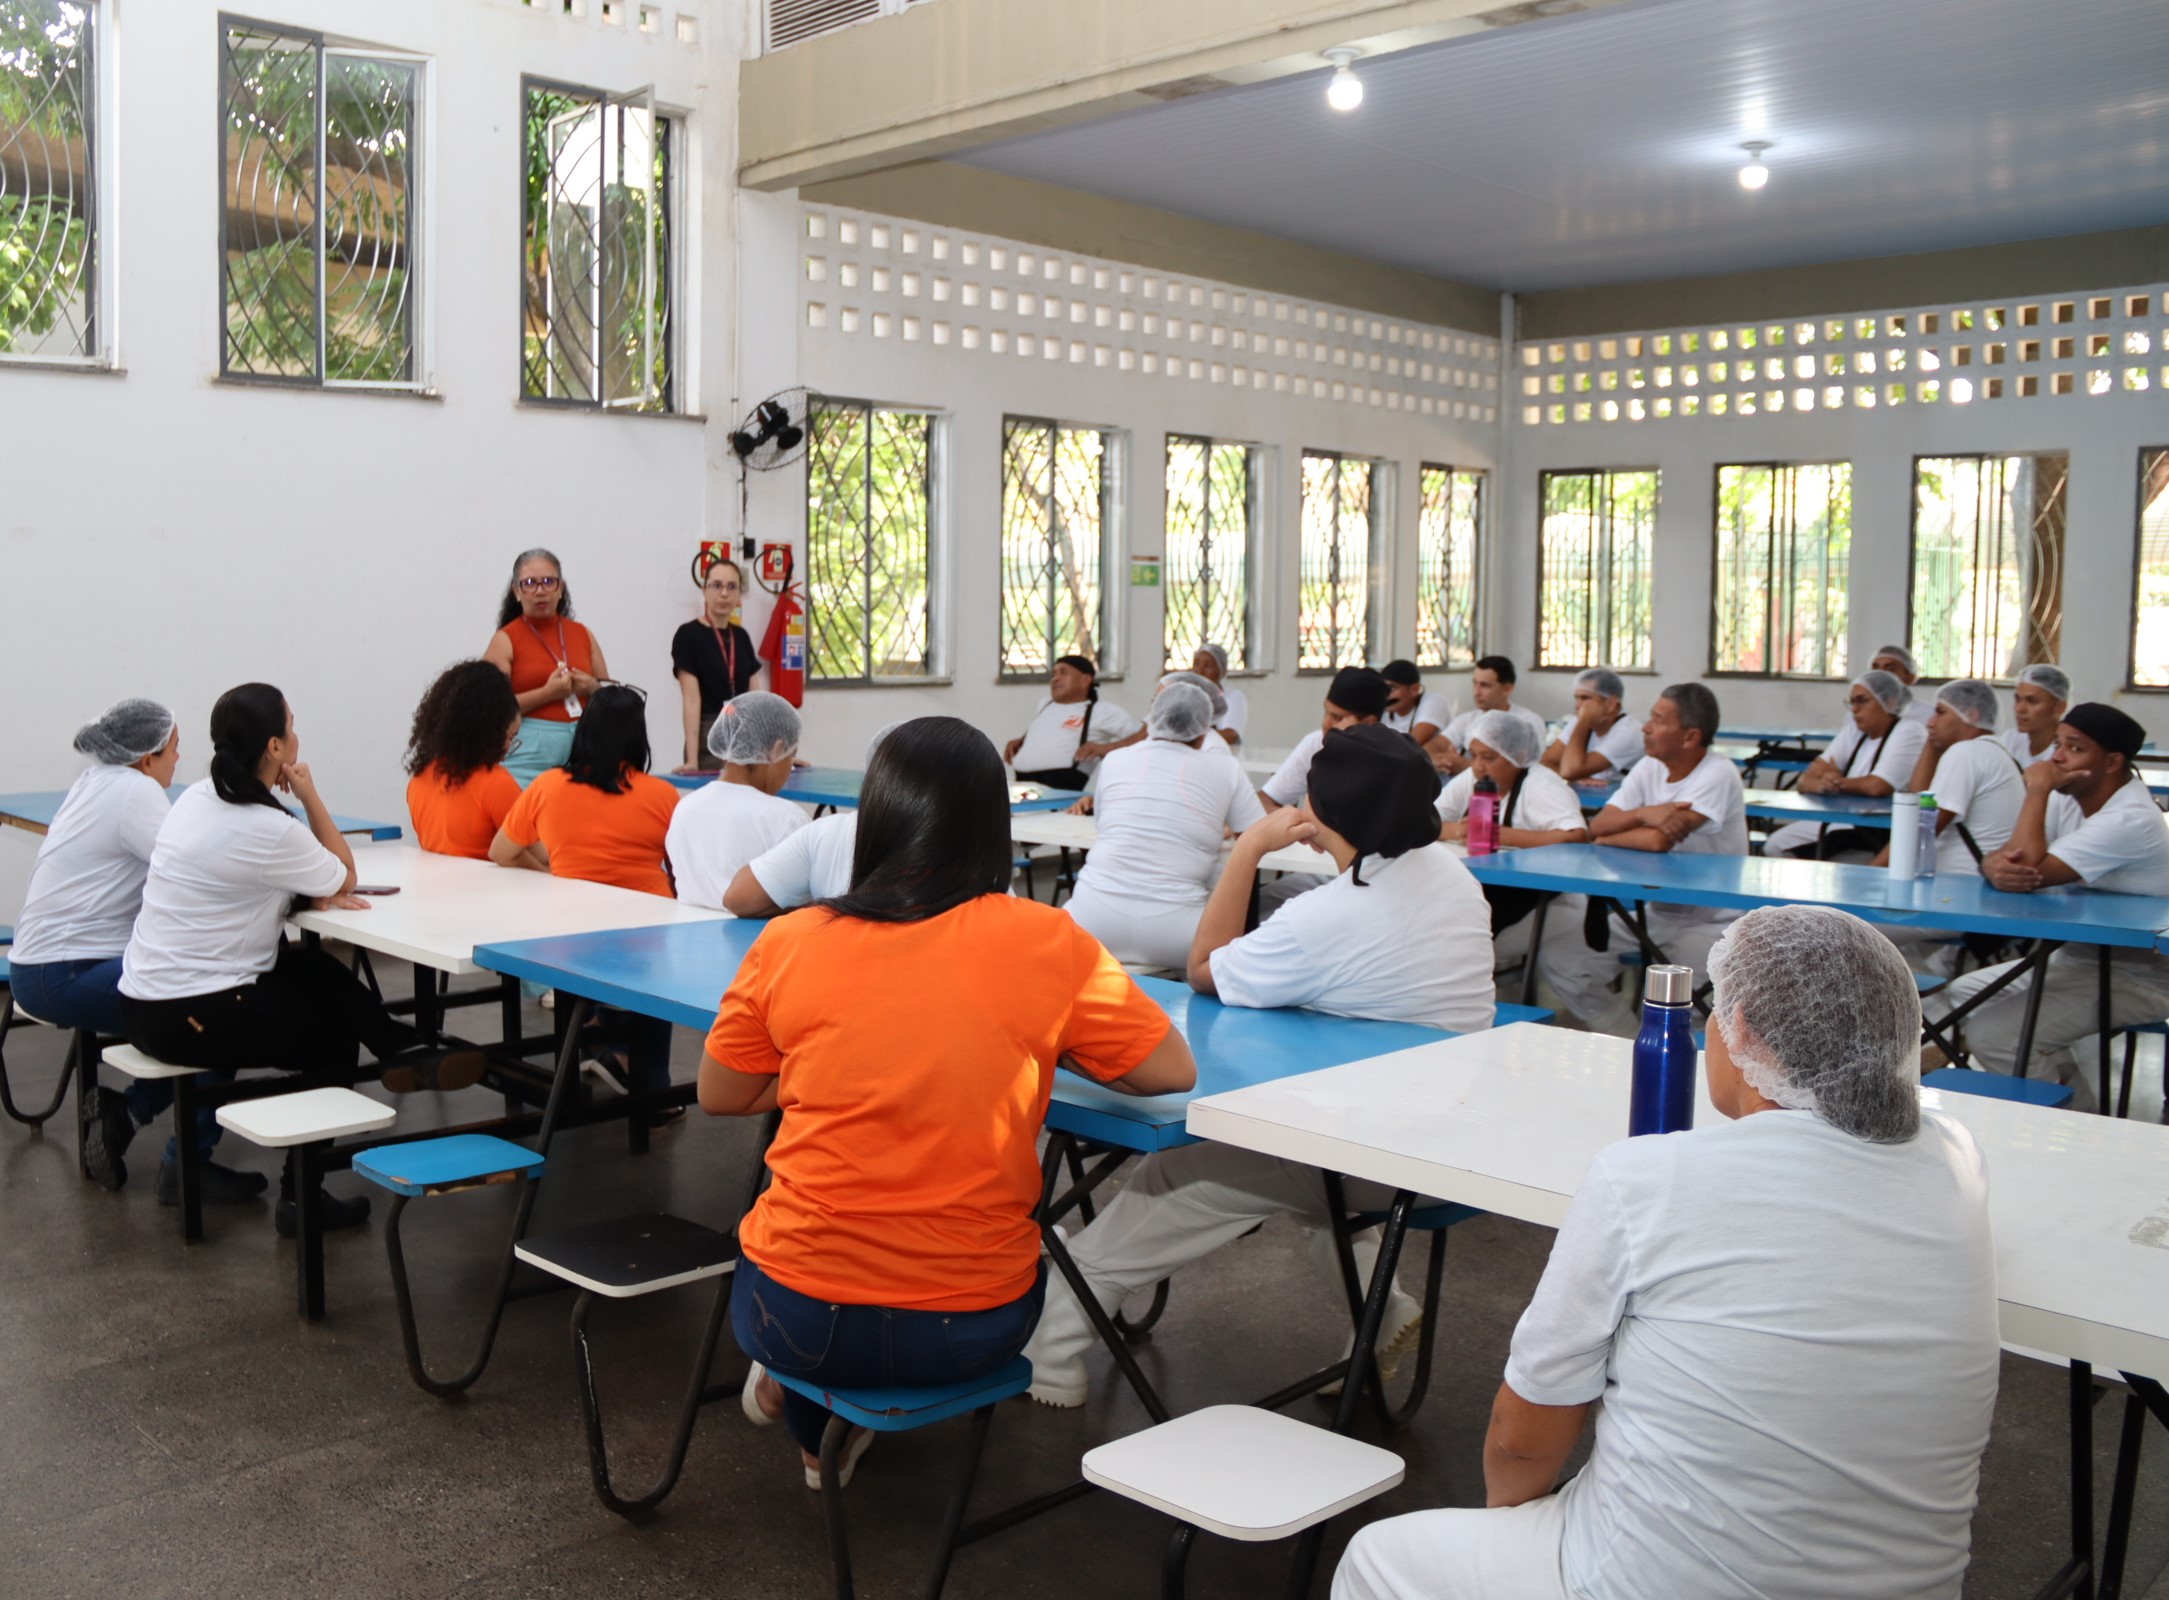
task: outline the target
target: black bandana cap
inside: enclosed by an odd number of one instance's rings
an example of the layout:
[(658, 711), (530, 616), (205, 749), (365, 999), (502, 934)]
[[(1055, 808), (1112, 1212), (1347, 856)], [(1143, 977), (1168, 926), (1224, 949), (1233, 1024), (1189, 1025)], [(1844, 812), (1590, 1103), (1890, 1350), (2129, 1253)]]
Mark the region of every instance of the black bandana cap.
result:
[(1392, 859), (1437, 840), (1440, 826), (1435, 805), (1441, 779), (1429, 757), (1405, 736), (1377, 724), (1359, 724), (1327, 734), (1308, 771), (1308, 798), (1315, 817), (1356, 847), (1355, 882), (1362, 887), (1361, 863), (1366, 854)]
[(1379, 672), (1367, 667), (1353, 666), (1340, 669), (1327, 691), (1326, 699), (1341, 710), (1359, 717), (1380, 717), (1387, 708), (1389, 692), (1386, 679)]
[(2089, 702), (2068, 708), (2061, 720), (2092, 741), (2130, 761), (2137, 755), (2146, 741), (2146, 732), (2141, 724), (2122, 711), (2103, 703)]

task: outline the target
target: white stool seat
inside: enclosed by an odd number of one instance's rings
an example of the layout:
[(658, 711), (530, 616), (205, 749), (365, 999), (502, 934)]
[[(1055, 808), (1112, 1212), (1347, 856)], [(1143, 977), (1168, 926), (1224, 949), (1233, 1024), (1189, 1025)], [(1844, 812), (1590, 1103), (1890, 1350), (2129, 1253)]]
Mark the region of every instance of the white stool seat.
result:
[(123, 1044), (105, 1048), (101, 1053), (102, 1062), (135, 1079), (166, 1079), (193, 1076), (202, 1069), (172, 1065), (162, 1062), (131, 1045)]
[(217, 1122), (259, 1146), (281, 1148), (324, 1141), (352, 1134), (379, 1131), (395, 1121), (394, 1110), (348, 1088), (326, 1087), (248, 1100), (217, 1107)]
[(1406, 1471), (1402, 1458), (1391, 1452), (1251, 1405), (1212, 1406), (1088, 1451), (1081, 1462), (1085, 1480), (1207, 1531), (1238, 1541), (1258, 1542), (1287, 1538), (1400, 1484)]

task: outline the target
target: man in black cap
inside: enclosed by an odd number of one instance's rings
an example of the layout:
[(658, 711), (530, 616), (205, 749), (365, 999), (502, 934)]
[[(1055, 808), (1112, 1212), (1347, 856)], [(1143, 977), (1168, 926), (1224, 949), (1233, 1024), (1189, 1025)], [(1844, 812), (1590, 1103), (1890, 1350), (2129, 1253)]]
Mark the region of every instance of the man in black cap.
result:
[(1043, 784), (1056, 789), (1083, 790), (1105, 751), (1142, 730), (1142, 722), (1122, 708), (1099, 699), (1094, 662), (1083, 655), (1059, 656), (1050, 670), (1047, 696), (1036, 709), (1025, 734), (1009, 741), (1002, 752), (1019, 781)]
[[(1273, 812), (1246, 830), (1198, 922), (1188, 964), (1191, 985), (1229, 1005), (1266, 1008), (1302, 1006), (1338, 1015), (1413, 1022), (1461, 1033), (1488, 1028), (1494, 1011), (1488, 907), (1476, 882), (1452, 852), (1436, 844), (1438, 779), (1428, 757), (1405, 736), (1372, 724), (1323, 734), (1301, 804)], [(1069, 1248), (1100, 1303), (1109, 1306), (1230, 1242), (1272, 1215), (1290, 1211), (1312, 1226), (1318, 1291), (1332, 1295), (1338, 1282), (1320, 1174), (1301, 1164), (1209, 1142), (1152, 1154)], [(1034, 1363), (1033, 1397), (1058, 1407), (1085, 1403), (1092, 1325), (1062, 1279), (1050, 1278), (1045, 1311), (1026, 1353)], [(1242, 929), (1260, 857), (1301, 841), (1331, 854), (1339, 874), (1247, 934)], [(1395, 1291), (1378, 1341), (1382, 1366), (1394, 1363), (1421, 1330), (1419, 1304)], [(1348, 1197), (1360, 1208), (1384, 1209), (1391, 1197), (1375, 1187), (1351, 1184)], [(1359, 1240), (1359, 1266), (1367, 1279), (1376, 1247)]]
[(1358, 666), (1341, 668), (1330, 684), (1324, 702), (1324, 713), (1320, 729), (1305, 736), (1261, 789), (1261, 798), (1268, 809), (1297, 806), (1307, 791), (1309, 768), (1327, 734), (1352, 725), (1377, 723), (1388, 708), (1389, 688), (1383, 676), (1373, 669)]
[[(2133, 764), (2147, 736), (2140, 723), (2109, 705), (2086, 702), (2066, 710), (2051, 756), (2026, 768), (2022, 811), (2006, 845), (1983, 858), (1981, 873), (1997, 889), (2021, 893), (2072, 884), (2103, 892), (2169, 897), (2169, 828)], [(2069, 945), (2052, 956), (2044, 974), (2034, 1042), (2045, 1075), (2072, 1084), (2076, 1108), (2089, 1108), (2095, 1099), (2085, 1076), (2077, 1072), (2070, 1045), (2098, 1030), (2097, 951)], [(2109, 1016), (2117, 1028), (2169, 1016), (2169, 959), (2150, 949), (2114, 949)], [(2019, 1069), (2015, 1057), (2029, 986), (2021, 982), (2006, 989), (1963, 1020), (1964, 1039), (1976, 1065), (2008, 1075)], [(2008, 964), (1971, 973), (1953, 982), (1927, 1003), (1930, 1015), (1945, 1016), (2010, 969)]]
[(1426, 746), (1445, 730), (1452, 718), (1444, 697), (1424, 689), (1421, 673), (1415, 663), (1406, 659), (1394, 659), (1380, 670), (1389, 690), (1389, 706), (1380, 721), (1390, 729), (1407, 734), (1420, 746)]

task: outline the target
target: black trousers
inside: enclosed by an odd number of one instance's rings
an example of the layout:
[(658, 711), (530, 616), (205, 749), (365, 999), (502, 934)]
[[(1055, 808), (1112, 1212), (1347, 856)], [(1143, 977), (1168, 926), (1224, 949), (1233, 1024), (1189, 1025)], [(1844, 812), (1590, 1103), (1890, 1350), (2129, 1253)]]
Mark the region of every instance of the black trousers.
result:
[(1050, 769), (1035, 771), (1017, 771), (1014, 778), (1021, 783), (1037, 784), (1047, 788), (1068, 791), (1083, 791), (1089, 784), (1089, 776), (1076, 767), (1062, 769)]
[(229, 1072), (252, 1068), (272, 1068), (302, 1073), (323, 1083), (349, 1085), (356, 1079), (362, 1046), (380, 1061), (418, 1043), (416, 1030), (390, 1013), (346, 967), (319, 948), (284, 942), (273, 968), (251, 984), (204, 995), (165, 1001), (143, 1001), (121, 996), (122, 1019), (131, 1044), (166, 1063)]

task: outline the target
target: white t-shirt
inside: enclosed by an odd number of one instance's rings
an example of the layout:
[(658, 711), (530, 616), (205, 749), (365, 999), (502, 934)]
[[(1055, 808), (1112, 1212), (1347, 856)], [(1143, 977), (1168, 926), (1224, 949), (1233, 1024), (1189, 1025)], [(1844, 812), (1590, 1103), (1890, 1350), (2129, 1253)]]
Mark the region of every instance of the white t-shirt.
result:
[[(1445, 736), (1456, 750), (1466, 753), (1471, 732), (1478, 719), (1485, 714), (1482, 710), (1472, 709), (1458, 714), (1444, 726)], [(1547, 727), (1542, 717), (1532, 711), (1510, 707), (1508, 714), (1524, 719), (1532, 726), (1538, 750), (1542, 750), (1549, 743)]]
[(1240, 764), (1217, 736), (1208, 735), (1204, 749), (1157, 738), (1110, 753), (1096, 777), (1097, 838), (1079, 875), (1079, 884), (1100, 893), (1168, 905), (1202, 905), (1219, 868), (1224, 829), (1242, 830), (1263, 817), (1263, 809)]
[(1247, 695), (1239, 688), (1224, 683), (1220, 686), (1226, 702), (1226, 712), (1214, 722), (1215, 729), (1225, 729), (1235, 732), (1239, 741), (1246, 731), (1248, 711)]
[(1916, 692), (1899, 713), (1902, 722), (1920, 725), (1924, 730), (1933, 715), (1933, 699), (1924, 699)]
[(1925, 723), (1901, 716), (1885, 738), (1868, 738), (1856, 723), (1849, 721), (1822, 754), (1846, 778), (1877, 776), (1890, 784), (1893, 792), (1907, 789), (1916, 764), (1926, 742)]
[(2023, 731), (2013, 728), (1997, 736), (2003, 747), (2011, 751), (2015, 758), (2028, 765), (2038, 761), (2049, 759), (2054, 753), (2056, 743), (2053, 739), (2039, 754), (2034, 753), (2030, 746), (2030, 736)]
[(1589, 754), (1605, 758), (1615, 776), (1625, 774), (1642, 758), (1645, 752), (1640, 722), (1623, 711), (1610, 728), (1591, 737), (1588, 746)]
[(1262, 787), (1267, 797), (1283, 805), (1293, 806), (1301, 803), (1307, 794), (1307, 779), (1311, 762), (1322, 746), (1324, 735), (1322, 729), (1315, 729), (1302, 738), (1271, 777)]
[(109, 959), (125, 950), (140, 906), (149, 862), (160, 829), (171, 811), (167, 795), (155, 780), (133, 767), (98, 764), (85, 770), (72, 785), (39, 848), (31, 872), (11, 954), (13, 961), (25, 965)]
[[(1081, 742), (1106, 743), (1122, 739), (1138, 731), (1144, 725), (1120, 707), (1106, 700), (1058, 704), (1050, 699), (1043, 701), (1033, 716), (1011, 768), (1017, 772), (1056, 771), (1076, 766), (1089, 775), (1097, 761), (1078, 761), (1075, 752)], [(1089, 738), (1085, 734), (1085, 720), (1089, 707), (1090, 719)]]
[(1362, 886), (1349, 871), (1286, 903), (1257, 929), (1211, 953), (1210, 966), (1219, 998), (1230, 1005), (1264, 1008), (1303, 1006), (1336, 1015), (1412, 1022), (1460, 1033), (1491, 1027), (1494, 1011), (1490, 909), (1476, 880), (1449, 850), (1433, 843), (1387, 861), (1367, 857), (1359, 863)]
[(152, 852), (140, 910), (124, 953), (120, 993), (144, 1002), (192, 998), (248, 985), (275, 964), (283, 921), (294, 898), (337, 894), (346, 883), (348, 867), (315, 839), (306, 823), (284, 810), (222, 801), (207, 778), (189, 787), (172, 806)]
[(1399, 732), (1412, 733), (1417, 724), (1429, 724), (1443, 732), (1452, 720), (1446, 701), (1437, 693), (1425, 689), (1414, 707), (1406, 712), (1387, 711), (1380, 719), (1385, 726)]
[(1602, 1401), (1590, 1462), (1570, 1487), (1560, 1566), (1566, 1589), (1592, 1600), (1828, 1600), (1837, 1596), (1958, 1597), (1970, 1551), (1970, 1523), (1999, 1380), (1998, 1307), (1985, 1171), (1978, 1147), (1958, 1123), (1924, 1112), (1919, 1136), (1900, 1145), (1869, 1145), (1802, 1111), (1771, 1110), (1687, 1132), (1625, 1140), (1600, 1151), (1576, 1193), (1541, 1281), (1514, 1334), (1505, 1380), (1523, 1399), (1545, 1406)]
[[(1523, 771), (1521, 783), (1511, 802), (1511, 817), (1502, 804), (1500, 825), (1532, 831), (1584, 830), (1588, 821), (1573, 787), (1551, 769), (1535, 764)], [(1442, 823), (1465, 819), (1476, 779), (1474, 768), (1466, 768), (1446, 783), (1436, 803)]]
[(688, 794), (674, 810), (665, 840), (679, 901), (720, 910), (725, 891), (741, 868), (808, 824), (808, 817), (799, 805), (748, 786), (717, 779)]
[(1662, 803), (1684, 803), (1704, 818), (1703, 823), (1674, 847), (1677, 852), (1746, 855), (1748, 843), (1743, 785), (1734, 764), (1713, 752), (1707, 754), (1682, 780), (1672, 781), (1662, 760), (1646, 755), (1631, 768), (1608, 807), (1626, 811)]
[(838, 811), (793, 831), (748, 863), (757, 882), (776, 905), (787, 910), (843, 894), (850, 886), (856, 838), (857, 811)]
[(2024, 804), (2024, 780), (2012, 756), (1993, 737), (1977, 736), (1951, 745), (1939, 758), (1931, 788), (1939, 810), (1950, 812), (1956, 820), (1943, 826), (1937, 841), (1937, 874), (1979, 875), (1978, 864), (1957, 830), (1962, 822), (1984, 855), (2006, 845)]
[(2045, 821), (2049, 852), (2073, 870), (2089, 888), (2130, 895), (2169, 896), (2169, 820), (2155, 805), (2144, 783), (2135, 778), (2125, 784), (2089, 819), (2074, 799), (2059, 793), (2050, 795)]

